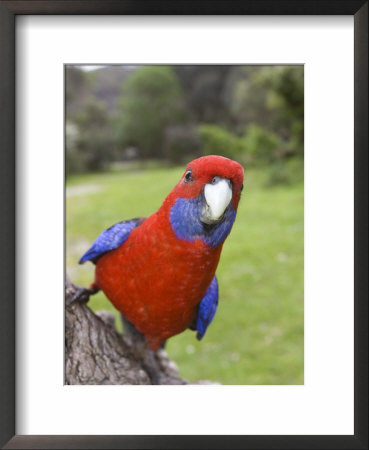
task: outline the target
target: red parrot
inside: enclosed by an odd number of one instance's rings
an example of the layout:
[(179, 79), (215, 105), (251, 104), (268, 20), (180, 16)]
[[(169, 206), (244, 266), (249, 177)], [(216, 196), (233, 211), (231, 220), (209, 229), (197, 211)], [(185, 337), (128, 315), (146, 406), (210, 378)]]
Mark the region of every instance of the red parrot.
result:
[(196, 159), (188, 164), (179, 182), (165, 199), (159, 210), (147, 218), (134, 219), (118, 223), (102, 233), (82, 257), (80, 263), (89, 260), (96, 264), (95, 279), (91, 287), (91, 293), (101, 289), (116, 308), (145, 338), (147, 344), (153, 350), (157, 350), (165, 340), (189, 328), (197, 330), (197, 337), (201, 339), (214, 316), (218, 301), (218, 287), (215, 275), (223, 244), (233, 225), (243, 186), (244, 171), (241, 165), (225, 157), (210, 155)]

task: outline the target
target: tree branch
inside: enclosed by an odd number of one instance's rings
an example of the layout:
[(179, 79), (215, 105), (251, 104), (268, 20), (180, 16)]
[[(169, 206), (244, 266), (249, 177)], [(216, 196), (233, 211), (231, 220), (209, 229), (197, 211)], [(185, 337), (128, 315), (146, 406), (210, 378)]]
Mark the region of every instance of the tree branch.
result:
[[(65, 289), (65, 384), (101, 384), (112, 385), (121, 384), (144, 385), (151, 384), (151, 380), (137, 352), (133, 336), (125, 337), (118, 333), (114, 326), (114, 314), (104, 311), (94, 314), (86, 304), (76, 301), (71, 304), (71, 299), (76, 292), (76, 288), (67, 277)], [(154, 354), (160, 371), (160, 384), (187, 384), (187, 382), (179, 377), (177, 366), (169, 360), (164, 350), (160, 350)]]

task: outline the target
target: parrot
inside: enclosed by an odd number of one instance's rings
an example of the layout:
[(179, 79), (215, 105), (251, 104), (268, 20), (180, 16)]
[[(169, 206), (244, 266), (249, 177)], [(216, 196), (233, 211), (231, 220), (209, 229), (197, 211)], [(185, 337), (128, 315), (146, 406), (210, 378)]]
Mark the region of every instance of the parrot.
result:
[(101, 233), (79, 260), (80, 265), (90, 260), (95, 266), (94, 280), (89, 289), (82, 288), (87, 296), (101, 290), (120, 313), (125, 321), (142, 336), (146, 347), (154, 352), (161, 348), (168, 339), (188, 329), (196, 331), (197, 339), (201, 340), (214, 317), (218, 306), (218, 282), (215, 274), (224, 242), (232, 229), (243, 187), (244, 169), (238, 162), (219, 155), (201, 156), (188, 163), (178, 183), (164, 200), (160, 208), (147, 218), (135, 218), (117, 223)]

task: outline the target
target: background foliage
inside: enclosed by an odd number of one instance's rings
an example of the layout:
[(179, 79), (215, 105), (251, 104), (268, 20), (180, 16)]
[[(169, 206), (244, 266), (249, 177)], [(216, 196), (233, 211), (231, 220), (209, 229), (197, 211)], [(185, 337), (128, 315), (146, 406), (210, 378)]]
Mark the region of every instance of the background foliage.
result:
[[(270, 183), (288, 183), (299, 175), (302, 179), (303, 141), (303, 66), (174, 66), (107, 66), (94, 71), (87, 72), (76, 66), (68, 66), (66, 70), (67, 174), (104, 170), (117, 162), (136, 160), (160, 159), (172, 163), (184, 162), (205, 154), (219, 154), (228, 156), (250, 166), (266, 165), (276, 171), (281, 171), (280, 176), (271, 176)], [(290, 159), (295, 159), (296, 163), (291, 166)], [(301, 170), (295, 172), (299, 164)]]
[[(100, 232), (118, 221), (132, 217), (147, 216), (156, 210), (183, 173), (183, 165), (195, 157), (208, 154), (220, 154), (237, 160), (245, 166), (246, 182), (235, 225), (225, 244), (217, 272), (220, 288), (220, 308), (203, 341), (197, 342), (193, 332), (188, 331), (169, 340), (167, 346), (168, 353), (179, 365), (182, 376), (191, 380), (208, 379), (227, 384), (303, 384), (303, 116), (304, 108), (303, 66), (107, 66), (88, 71), (76, 66), (68, 66), (66, 70), (66, 244), (67, 270), (73, 282), (87, 287), (93, 279), (93, 264), (78, 265), (77, 261)], [(91, 301), (91, 308), (115, 310), (100, 292)]]

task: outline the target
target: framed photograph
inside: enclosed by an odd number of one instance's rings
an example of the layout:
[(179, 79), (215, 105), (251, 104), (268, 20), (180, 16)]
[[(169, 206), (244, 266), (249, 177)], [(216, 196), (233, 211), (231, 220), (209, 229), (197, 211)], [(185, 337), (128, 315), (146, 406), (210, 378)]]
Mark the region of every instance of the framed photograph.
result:
[[(44, 1), (0, 1), (1, 177), (1, 325), (0, 442), (3, 448), (358, 448), (368, 448), (367, 384), (368, 366), (367, 252), (368, 132), (368, 5), (366, 1), (318, 2), (208, 2)], [(113, 382), (92, 369), (91, 375), (73, 365), (65, 327), (65, 268), (74, 283), (87, 287), (93, 279), (93, 265), (78, 268), (77, 261), (82, 255), (96, 263), (103, 253), (85, 253), (98, 233), (123, 220), (152, 213), (183, 174), (183, 184), (192, 181), (193, 167), (187, 162), (213, 153), (239, 161), (245, 169), (244, 189), (234, 228), (224, 248), (217, 273), (222, 309), (199, 344), (188, 330), (165, 347), (189, 383), (159, 382), (149, 369), (140, 382)], [(228, 201), (222, 209), (205, 188), (199, 196), (208, 204), (207, 231), (213, 216), (218, 227), (232, 203), (238, 181), (212, 177)], [(165, 339), (137, 321), (138, 325), (155, 350)], [(182, 225), (176, 225), (171, 207), (171, 225), (177, 238), (191, 241)], [(92, 310), (111, 308), (100, 293), (89, 303)], [(202, 337), (212, 318), (203, 325), (199, 308), (197, 322), (190, 326)], [(142, 100), (142, 86), (152, 97)], [(129, 198), (130, 188), (140, 201)], [(213, 289), (207, 298), (214, 306)], [(204, 379), (215, 383), (196, 383)]]
[[(177, 64), (173, 65), (82, 65), (65, 65), (66, 119), (66, 271), (71, 282), (80, 286), (89, 286), (96, 276), (96, 287), (89, 297), (88, 306), (95, 311), (110, 311), (120, 332), (120, 312), (125, 316), (121, 331), (131, 338), (133, 352), (143, 337), (132, 326), (141, 328), (149, 345), (157, 346), (163, 333), (160, 318), (165, 321), (165, 350), (152, 353), (149, 349), (142, 355), (152, 383), (162, 384), (215, 382), (224, 385), (304, 385), (304, 379), (304, 167), (303, 163), (304, 121), (304, 65)], [(66, 384), (126, 384), (129, 380), (100, 366), (99, 377), (87, 376), (91, 369), (83, 371), (80, 348), (84, 340), (78, 332), (78, 358), (74, 358), (74, 339), (66, 339)], [(114, 271), (122, 267), (116, 283), (124, 283), (124, 296), (113, 297), (99, 274), (105, 274), (104, 263), (122, 251), (127, 263), (113, 263)], [(114, 240), (121, 229), (123, 241), (119, 249), (109, 250), (104, 257), (95, 254), (95, 246), (111, 234)], [(67, 305), (66, 335), (74, 337), (76, 305)], [(168, 367), (163, 358), (167, 356), (178, 364), (182, 379), (176, 378), (174, 369), (169, 377), (159, 367)], [(193, 316), (192, 295), (185, 294), (187, 301), (180, 302), (181, 292), (192, 291), (195, 282), (201, 285), (193, 294), (200, 305)], [(212, 188), (216, 193), (216, 217), (206, 212), (212, 201)], [(110, 355), (107, 346), (83, 353)], [(148, 236), (145, 257), (141, 258), (141, 244)], [(141, 315), (143, 301), (151, 316)], [(103, 229), (103, 233), (90, 250), (91, 244)], [(221, 255), (216, 270), (212, 264)], [(173, 312), (173, 297), (179, 306)], [(132, 321), (129, 327), (125, 323), (129, 316)], [(127, 249), (136, 249), (129, 257)]]

